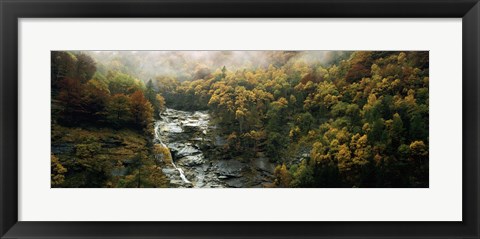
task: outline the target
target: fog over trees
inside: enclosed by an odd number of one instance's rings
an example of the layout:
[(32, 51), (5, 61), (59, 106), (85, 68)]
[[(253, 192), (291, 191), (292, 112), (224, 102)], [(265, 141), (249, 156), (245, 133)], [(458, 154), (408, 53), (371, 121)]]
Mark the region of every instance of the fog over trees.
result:
[(292, 51), (288, 52), (274, 51), (96, 51), (92, 52), (87, 52), (97, 61), (99, 70), (103, 75), (110, 71), (120, 71), (131, 74), (145, 81), (157, 77), (174, 77), (179, 81), (190, 80), (202, 69), (211, 71), (224, 66), (230, 70), (265, 68), (271, 65), (278, 67), (284, 65), (290, 61), (300, 60), (308, 63), (329, 64), (340, 59), (339, 57), (351, 54), (350, 52), (326, 51), (310, 51), (306, 52)]
[[(274, 187), (428, 187), (429, 183), (429, 56), (428, 52), (363, 51), (85, 51), (59, 51), (52, 54), (52, 186), (57, 187)], [(183, 120), (196, 120), (194, 112), (208, 114), (208, 132), (203, 128), (195, 132), (184, 129), (184, 136), (162, 135), (159, 125), (175, 123), (178, 117), (188, 117)], [(190, 155), (182, 155), (183, 149), (172, 148), (175, 142), (162, 142), (161, 137), (170, 141), (183, 140), (182, 147), (187, 148), (193, 145), (196, 151)], [(231, 165), (238, 161), (238, 167), (225, 173), (216, 165)], [(179, 171), (184, 182), (177, 184), (169, 167)], [(201, 143), (195, 141), (199, 134), (202, 138)], [(184, 122), (179, 122), (180, 127), (188, 127)]]

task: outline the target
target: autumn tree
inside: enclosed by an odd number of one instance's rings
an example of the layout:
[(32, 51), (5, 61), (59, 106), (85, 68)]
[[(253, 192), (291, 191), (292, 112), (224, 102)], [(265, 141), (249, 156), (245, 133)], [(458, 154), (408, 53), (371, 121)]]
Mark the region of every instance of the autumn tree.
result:
[(139, 126), (140, 128), (145, 130), (151, 135), (153, 135), (153, 115), (154, 111), (152, 106), (150, 102), (145, 98), (142, 91), (135, 91), (130, 97), (131, 106), (130, 107), (130, 111), (134, 121), (135, 125)]
[(55, 155), (51, 154), (51, 186), (54, 187), (60, 187), (63, 183), (65, 179), (65, 172), (66, 174), (68, 170), (63, 166), (59, 160)]
[(278, 165), (275, 169), (274, 174), (276, 179), (275, 180), (275, 184), (279, 187), (288, 188), (290, 185), (291, 179), (292, 181), (291, 176), (287, 169), (285, 164), (281, 164), (283, 165)]
[(131, 100), (127, 95), (121, 94), (114, 94), (109, 100), (106, 107), (107, 112), (107, 116), (108, 120), (118, 127), (123, 125), (126, 124), (131, 121), (133, 115), (132, 114), (130, 108), (131, 110), (132, 105)]
[(85, 83), (92, 78), (96, 71), (96, 64), (93, 58), (90, 56), (86, 54), (82, 53), (76, 55), (76, 60), (77, 58), (76, 65), (76, 75), (80, 81), (81, 83)]

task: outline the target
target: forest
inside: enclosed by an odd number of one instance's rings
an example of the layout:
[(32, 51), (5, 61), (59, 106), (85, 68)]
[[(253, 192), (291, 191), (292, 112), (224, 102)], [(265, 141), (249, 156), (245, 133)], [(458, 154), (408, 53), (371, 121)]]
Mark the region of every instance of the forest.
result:
[(225, 188), (424, 188), (429, 186), (429, 53), (425, 51), (51, 51), (51, 187), (80, 188)]

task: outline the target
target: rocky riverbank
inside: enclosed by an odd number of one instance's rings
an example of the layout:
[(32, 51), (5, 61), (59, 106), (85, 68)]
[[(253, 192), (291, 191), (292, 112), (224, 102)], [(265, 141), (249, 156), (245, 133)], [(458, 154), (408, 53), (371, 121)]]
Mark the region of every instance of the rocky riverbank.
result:
[(231, 187), (240, 188), (263, 187), (272, 182), (274, 166), (267, 158), (241, 159), (233, 159), (223, 156), (221, 153), (225, 144), (225, 140), (216, 129), (215, 125), (211, 124), (209, 112), (199, 111), (191, 112), (171, 109), (167, 109), (161, 115), (161, 119), (156, 122), (155, 127), (156, 136), (155, 143), (161, 143), (168, 147), (172, 155), (173, 163), (163, 162), (162, 170), (169, 180), (172, 187), (218, 188)]

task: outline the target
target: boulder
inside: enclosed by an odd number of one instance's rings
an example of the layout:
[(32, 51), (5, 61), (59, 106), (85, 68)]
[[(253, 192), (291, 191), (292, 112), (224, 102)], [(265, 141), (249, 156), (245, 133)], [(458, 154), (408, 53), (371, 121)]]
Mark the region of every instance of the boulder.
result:
[(225, 182), (228, 187), (239, 188), (245, 187), (245, 183), (242, 178), (231, 178), (233, 179), (229, 179), (225, 181)]
[(258, 170), (267, 172), (273, 175), (275, 167), (272, 163), (270, 163), (269, 159), (265, 158), (254, 158), (252, 162), (253, 166)]
[(195, 147), (191, 146), (193, 145), (187, 145), (187, 144), (176, 153), (176, 157), (180, 158), (183, 157), (190, 156), (201, 153), (201, 151)]
[(204, 163), (204, 160), (203, 155), (199, 154), (200, 155), (188, 155), (181, 158), (177, 160), (178, 164), (184, 166), (190, 167), (200, 165)]
[(237, 160), (219, 160), (214, 164), (214, 168), (216, 169), (217, 174), (221, 176), (238, 177), (242, 176), (242, 171), (245, 167), (245, 164)]

